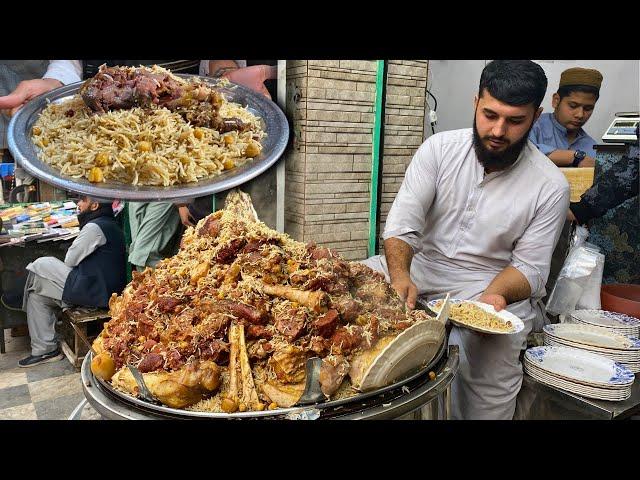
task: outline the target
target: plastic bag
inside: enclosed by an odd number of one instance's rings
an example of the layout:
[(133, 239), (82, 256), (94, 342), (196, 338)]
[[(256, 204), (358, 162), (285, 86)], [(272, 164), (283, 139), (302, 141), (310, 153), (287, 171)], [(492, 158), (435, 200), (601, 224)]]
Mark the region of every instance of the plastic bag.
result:
[[(569, 244), (569, 248), (577, 248), (585, 244), (589, 234), (588, 229), (585, 227), (580, 225), (576, 225), (572, 232)], [(599, 250), (598, 247), (594, 247)]]
[(601, 309), (601, 299), (600, 294), (603, 275), (605, 256), (600, 253), (596, 253), (596, 266), (589, 277), (581, 295), (576, 305), (576, 309)]
[(547, 302), (546, 311), (553, 315), (565, 315), (576, 309), (576, 307), (585, 293), (584, 304), (595, 304), (594, 293), (597, 284), (599, 299), (599, 287), (602, 276), (601, 270), (598, 278), (598, 270), (604, 266), (604, 257), (596, 248), (586, 243), (584, 237), (577, 237), (577, 242), (569, 251), (554, 287)]

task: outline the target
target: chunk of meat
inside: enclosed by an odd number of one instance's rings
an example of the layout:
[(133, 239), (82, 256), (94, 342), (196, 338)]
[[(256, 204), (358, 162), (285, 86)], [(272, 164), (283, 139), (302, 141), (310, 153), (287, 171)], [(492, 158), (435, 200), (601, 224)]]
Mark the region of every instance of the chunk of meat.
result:
[(291, 342), (295, 341), (297, 339), (304, 333), (307, 316), (305, 312), (301, 309), (291, 309), (281, 314), (276, 317), (275, 328)]
[(204, 360), (210, 360), (220, 365), (227, 363), (229, 359), (229, 344), (219, 339), (213, 339), (206, 341), (199, 345), (200, 351), (200, 357)]
[(238, 302), (230, 302), (229, 300), (226, 304), (231, 312), (238, 317), (248, 320), (251, 324), (262, 324), (266, 323), (267, 319), (263, 312), (259, 310), (254, 307)]
[(125, 109), (136, 107), (148, 107), (154, 104), (159, 105), (169, 104), (183, 95), (184, 91), (184, 86), (167, 73), (153, 73), (150, 69), (142, 68), (131, 69), (120, 67), (106, 67), (102, 66), (95, 76), (87, 80), (80, 89), (81, 96), (86, 105), (95, 112), (102, 113), (112, 110)]
[(305, 370), (306, 354), (302, 349), (293, 345), (290, 345), (278, 350), (269, 359), (268, 364), (272, 369), (279, 381), (283, 383), (297, 383), (302, 382), (305, 378)]
[(268, 397), (270, 401), (276, 403), (278, 407), (288, 408), (297, 403), (304, 391), (305, 386), (304, 382), (284, 385), (267, 382), (262, 385), (262, 392)]
[(214, 126), (215, 129), (222, 133), (233, 131), (243, 132), (250, 129), (250, 125), (245, 123), (241, 119), (234, 117), (228, 118), (221, 118), (217, 120)]
[(328, 397), (337, 391), (349, 371), (350, 366), (349, 363), (343, 355), (333, 355), (322, 360), (319, 377), (322, 392)]
[(356, 290), (355, 297), (361, 300), (375, 304), (385, 305), (390, 303), (391, 299), (397, 296), (388, 284), (381, 282), (369, 281), (366, 282)]
[(182, 366), (186, 363), (186, 359), (182, 355), (177, 349), (172, 349), (167, 352), (166, 365), (170, 370), (176, 370)]
[(271, 343), (264, 339), (261, 339), (251, 345), (247, 348), (247, 352), (250, 359), (256, 359), (261, 360), (267, 358), (273, 350)]
[(219, 220), (213, 216), (209, 216), (205, 221), (198, 231), (198, 235), (203, 236), (207, 235), (216, 238), (220, 231), (220, 224)]
[(216, 262), (224, 264), (228, 264), (233, 262), (239, 252), (245, 244), (247, 240), (241, 239), (234, 239), (227, 245), (221, 248), (218, 253), (216, 257)]
[(350, 323), (355, 322), (358, 317), (363, 311), (362, 304), (356, 300), (355, 300), (349, 295), (345, 295), (332, 299), (331, 306), (339, 312), (341, 319), (345, 322)]
[(328, 277), (324, 276), (317, 276), (307, 282), (304, 287), (305, 290), (323, 290), (328, 291), (328, 286), (332, 283), (332, 279)]
[(150, 339), (145, 341), (141, 348), (142, 352), (146, 352), (144, 353), (151, 351), (151, 350), (155, 344), (156, 346), (157, 342), (154, 340)]
[(330, 339), (331, 345), (331, 351), (340, 354), (347, 354), (359, 346), (362, 341), (362, 327), (356, 326), (351, 326), (351, 328), (341, 327), (336, 330)]
[(328, 248), (320, 247), (316, 247), (311, 250), (310, 253), (311, 258), (315, 260), (333, 258), (331, 257), (335, 256), (333, 252)]
[(321, 356), (328, 351), (330, 343), (329, 340), (325, 339), (320, 336), (313, 336), (309, 341), (308, 345), (308, 349)]
[(182, 303), (182, 300), (180, 299), (168, 296), (162, 296), (157, 299), (157, 303), (159, 308), (161, 312), (166, 313), (171, 313), (175, 312), (176, 307)]
[(273, 335), (265, 326), (259, 325), (249, 325), (246, 331), (247, 338), (251, 339), (254, 338), (271, 339)]
[[(176, 371), (168, 373), (164, 371), (143, 373), (144, 382), (152, 394), (164, 404), (174, 408), (184, 408), (194, 404), (216, 391), (221, 383), (221, 370), (213, 361), (197, 361), (183, 366)], [(122, 369), (113, 376), (112, 384), (133, 394), (138, 394), (138, 385), (129, 369)]]
[(326, 338), (330, 338), (333, 334), (335, 330), (338, 323), (339, 314), (337, 310), (332, 309), (327, 311), (327, 313), (317, 318), (312, 324), (312, 330), (319, 335)]
[(140, 372), (144, 373), (154, 371), (160, 369), (164, 364), (164, 358), (160, 355), (156, 353), (148, 353), (141, 361), (137, 367)]

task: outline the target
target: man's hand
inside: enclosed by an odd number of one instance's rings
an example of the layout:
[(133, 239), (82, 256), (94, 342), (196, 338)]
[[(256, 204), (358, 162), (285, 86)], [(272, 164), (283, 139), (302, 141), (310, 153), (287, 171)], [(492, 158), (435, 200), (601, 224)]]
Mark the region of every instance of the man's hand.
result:
[(595, 159), (589, 156), (585, 156), (583, 160), (578, 164), (578, 167), (594, 167), (595, 165)]
[(507, 307), (507, 302), (504, 296), (497, 294), (488, 294), (484, 293), (477, 301), (488, 304), (493, 306), (496, 311), (502, 310)]
[(412, 281), (409, 275), (404, 275), (397, 278), (391, 278), (391, 285), (398, 294), (403, 301), (405, 301), (406, 305), (409, 310), (414, 310), (418, 292), (416, 285)]
[(266, 65), (255, 65), (250, 67), (240, 68), (227, 72), (223, 76), (233, 83), (240, 84), (266, 96), (267, 98), (272, 99), (264, 84), (265, 80), (277, 78), (277, 67)]
[(0, 97), (0, 110), (6, 115), (11, 116), (27, 102), (39, 95), (50, 91), (63, 85), (59, 80), (48, 78), (42, 79), (35, 79), (20, 82), (14, 91), (8, 95)]
[(185, 227), (189, 227), (194, 225), (195, 221), (189, 210), (187, 205), (181, 205), (179, 206), (178, 207), (179, 213), (181, 220), (181, 222)]
[(571, 222), (577, 222), (577, 219), (571, 210), (570, 208), (567, 212), (567, 220)]

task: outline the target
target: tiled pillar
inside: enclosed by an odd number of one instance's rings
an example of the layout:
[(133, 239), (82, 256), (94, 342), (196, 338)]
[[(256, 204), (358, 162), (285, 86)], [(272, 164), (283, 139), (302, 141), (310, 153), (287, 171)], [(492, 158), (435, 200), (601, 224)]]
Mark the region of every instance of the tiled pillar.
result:
[[(376, 61), (328, 60), (287, 61), (287, 114), (292, 121), (293, 147), (285, 154), (286, 172), (285, 231), (299, 241), (313, 241), (335, 249), (347, 259), (361, 259), (367, 257), (369, 205), (376, 71)], [(422, 140), (422, 124), (424, 117), (424, 95), (427, 65), (426, 61), (389, 61), (384, 146), (382, 162), (382, 214), (386, 216), (392, 197), (396, 192), (409, 159)]]
[[(379, 228), (380, 236), (384, 230), (384, 225), (389, 211), (402, 182), (406, 170), (414, 154), (424, 140), (425, 106), (426, 88), (428, 68), (428, 61), (390, 60), (388, 63), (385, 106), (384, 140), (381, 177), (382, 181), (380, 204)], [(383, 250), (383, 242), (381, 237), (379, 243), (381, 253)]]

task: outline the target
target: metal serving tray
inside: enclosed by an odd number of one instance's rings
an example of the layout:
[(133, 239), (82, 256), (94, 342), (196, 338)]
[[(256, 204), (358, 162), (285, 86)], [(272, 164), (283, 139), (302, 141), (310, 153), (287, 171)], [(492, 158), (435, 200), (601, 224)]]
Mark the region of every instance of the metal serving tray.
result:
[[(138, 186), (116, 182), (91, 183), (86, 179), (77, 179), (62, 174), (56, 169), (38, 159), (38, 149), (31, 140), (31, 130), (39, 115), (50, 102), (62, 102), (78, 93), (83, 81), (58, 88), (35, 98), (18, 111), (13, 117), (8, 127), (8, 146), (17, 163), (29, 173), (45, 182), (61, 189), (101, 198), (128, 200), (133, 201), (168, 201), (185, 200), (224, 191), (247, 182), (270, 168), (281, 156), (287, 145), (289, 137), (289, 127), (285, 115), (276, 104), (262, 95), (241, 85), (233, 84), (217, 88), (222, 91), (228, 100), (246, 106), (250, 112), (261, 118), (263, 128), (268, 135), (262, 139), (262, 151), (259, 156), (238, 167), (212, 178), (192, 183), (175, 185), (166, 187), (154, 186)], [(177, 73), (177, 77), (188, 78), (197, 77), (216, 87), (216, 81), (209, 78)]]
[[(87, 353), (81, 367), (81, 374), (84, 392), (87, 399), (96, 410), (108, 418), (140, 418), (139, 416), (150, 418), (231, 419), (254, 418), (263, 418), (282, 419), (298, 412), (317, 410), (321, 418), (344, 415), (349, 412), (361, 410), (366, 407), (386, 405), (394, 399), (407, 397), (411, 390), (426, 383), (429, 384), (420, 390), (422, 396), (428, 393), (430, 389), (439, 386), (439, 381), (430, 383), (428, 373), (440, 363), (447, 349), (448, 339), (446, 335), (434, 358), (426, 366), (409, 373), (404, 377), (383, 388), (339, 400), (327, 401), (301, 407), (280, 408), (275, 410), (237, 412), (232, 414), (184, 410), (151, 403), (114, 389), (109, 383), (93, 375), (90, 366), (92, 354)], [(401, 413), (407, 413), (403, 406)]]

